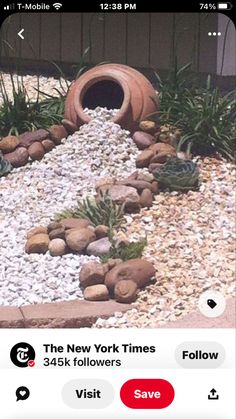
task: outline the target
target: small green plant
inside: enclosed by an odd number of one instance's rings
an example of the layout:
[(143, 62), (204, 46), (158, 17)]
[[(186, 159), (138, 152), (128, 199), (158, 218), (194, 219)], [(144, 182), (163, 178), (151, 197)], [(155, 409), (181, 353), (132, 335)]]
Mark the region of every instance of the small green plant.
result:
[(86, 197), (82, 202), (78, 202), (78, 206), (74, 209), (64, 211), (56, 216), (56, 220), (59, 221), (62, 219), (70, 217), (88, 219), (94, 226), (101, 225), (105, 225), (109, 227), (110, 231), (115, 227), (119, 226), (123, 220), (124, 209), (124, 205), (119, 205), (114, 203), (107, 192), (102, 192), (101, 190), (98, 202), (92, 197)]
[(197, 165), (191, 160), (186, 160), (180, 159), (176, 157), (171, 157), (160, 169), (156, 171), (154, 175), (158, 181), (161, 188), (163, 189), (167, 188), (173, 191), (187, 191), (193, 189), (197, 189), (199, 182), (199, 171)]
[(0, 156), (0, 177), (1, 177), (9, 173), (13, 168), (9, 161), (5, 160), (1, 154)]
[(110, 237), (110, 240), (112, 245), (108, 254), (104, 255), (101, 259), (103, 263), (107, 262), (109, 258), (113, 258), (116, 259), (118, 258), (123, 260), (124, 261), (132, 259), (139, 258), (142, 256), (143, 251), (147, 244), (147, 239), (145, 238), (140, 239), (139, 241), (127, 243), (122, 242), (117, 244), (115, 240), (114, 239)]

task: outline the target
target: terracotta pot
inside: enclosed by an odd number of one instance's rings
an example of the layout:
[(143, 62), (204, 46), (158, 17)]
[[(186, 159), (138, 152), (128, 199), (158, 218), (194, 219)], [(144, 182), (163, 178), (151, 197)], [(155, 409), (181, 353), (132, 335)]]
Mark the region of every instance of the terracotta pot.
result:
[(145, 119), (147, 115), (158, 110), (158, 104), (156, 101), (156, 93), (150, 82), (138, 71), (128, 66), (119, 64), (106, 64), (99, 65), (89, 70), (73, 83), (65, 103), (65, 118), (78, 126), (90, 121), (91, 118), (82, 111), (86, 107), (93, 109), (99, 106), (106, 107), (110, 109), (116, 108), (120, 109), (112, 121), (119, 124), (123, 128), (128, 129), (132, 132), (138, 129), (138, 126), (141, 120)]

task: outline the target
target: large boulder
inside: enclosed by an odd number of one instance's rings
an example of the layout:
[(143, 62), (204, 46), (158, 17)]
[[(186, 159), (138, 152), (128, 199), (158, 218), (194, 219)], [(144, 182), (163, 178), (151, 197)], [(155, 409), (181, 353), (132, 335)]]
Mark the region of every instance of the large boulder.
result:
[(66, 241), (69, 248), (73, 251), (77, 252), (81, 252), (85, 250), (90, 243), (96, 240), (96, 236), (94, 232), (91, 230), (87, 228), (82, 228), (80, 229), (71, 231), (66, 237)]
[(86, 250), (86, 252), (88, 255), (92, 255), (100, 257), (104, 255), (108, 254), (111, 247), (111, 244), (108, 238), (109, 237), (104, 237), (89, 244)]
[(114, 288), (114, 296), (116, 301), (122, 303), (130, 303), (136, 300), (138, 287), (137, 288), (137, 284), (134, 281), (130, 280), (122, 280), (118, 282), (117, 282)]
[(87, 228), (91, 223), (89, 220), (80, 218), (67, 218), (61, 220), (60, 223), (66, 230), (69, 229), (76, 229)]
[(136, 145), (137, 145), (138, 149), (143, 150), (147, 148), (154, 143), (155, 140), (153, 136), (147, 133), (140, 131), (136, 131), (133, 135), (133, 140)]
[(84, 299), (90, 301), (104, 301), (109, 300), (109, 292), (107, 288), (104, 284), (99, 284), (95, 285), (89, 286), (84, 290)]
[(122, 280), (131, 280), (136, 283), (138, 288), (142, 288), (149, 284), (152, 278), (155, 274), (155, 269), (151, 263), (143, 259), (132, 259), (119, 264), (112, 269), (106, 274), (105, 279), (105, 284), (108, 288), (111, 293), (114, 293), (114, 288), (117, 283)]
[(104, 283), (106, 271), (101, 263), (97, 262), (89, 262), (85, 264), (81, 268), (80, 272), (79, 277), (81, 287), (85, 288), (89, 286), (98, 284), (102, 284)]
[(24, 147), (17, 147), (13, 152), (5, 154), (4, 157), (4, 159), (8, 160), (12, 165), (15, 168), (24, 166), (28, 161), (29, 157), (29, 155), (27, 149)]
[(13, 136), (9, 135), (11, 136), (7, 136), (0, 140), (0, 151), (2, 151), (2, 153), (9, 153), (13, 152), (20, 143), (20, 141), (18, 137), (17, 136)]
[(36, 253), (43, 254), (47, 252), (50, 241), (49, 237), (47, 234), (41, 233), (39, 234), (34, 235), (27, 240), (25, 248), (26, 253)]
[(126, 211), (135, 210), (139, 209), (140, 205), (139, 204), (139, 197), (138, 193), (136, 189), (132, 187), (123, 185), (113, 185), (108, 189), (108, 193), (114, 203), (119, 204), (124, 204), (125, 208)]

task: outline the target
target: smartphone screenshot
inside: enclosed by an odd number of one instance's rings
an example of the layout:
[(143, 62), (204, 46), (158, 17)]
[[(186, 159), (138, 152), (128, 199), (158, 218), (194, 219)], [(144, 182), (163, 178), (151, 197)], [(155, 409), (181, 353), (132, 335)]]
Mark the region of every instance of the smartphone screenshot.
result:
[(0, 343), (0, 419), (235, 419), (235, 172), (236, 116), (236, 51), (235, 6), (232, 2), (158, 4), (142, 1), (120, 2), (39, 2), (2, 0), (0, 6)]

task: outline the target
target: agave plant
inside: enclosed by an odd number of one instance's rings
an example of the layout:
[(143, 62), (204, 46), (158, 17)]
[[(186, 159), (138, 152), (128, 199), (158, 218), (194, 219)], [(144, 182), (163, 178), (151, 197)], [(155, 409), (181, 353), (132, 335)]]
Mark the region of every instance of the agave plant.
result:
[(1, 177), (9, 173), (12, 169), (13, 168), (10, 162), (6, 160), (0, 155), (0, 177)]
[(199, 171), (197, 165), (191, 160), (185, 160), (175, 157), (171, 157), (159, 170), (155, 172), (155, 176), (158, 181), (161, 188), (167, 188), (171, 190), (179, 191), (186, 191), (191, 189), (195, 189), (198, 187), (199, 179)]

